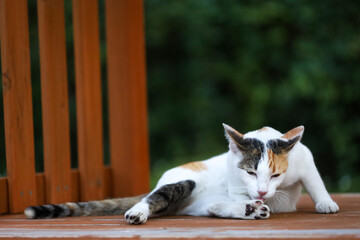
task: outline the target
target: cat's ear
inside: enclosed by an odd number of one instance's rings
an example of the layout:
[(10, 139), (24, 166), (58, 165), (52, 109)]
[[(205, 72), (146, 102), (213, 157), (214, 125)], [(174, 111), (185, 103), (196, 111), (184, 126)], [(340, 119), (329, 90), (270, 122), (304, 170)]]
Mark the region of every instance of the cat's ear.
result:
[(243, 141), (243, 134), (239, 133), (238, 131), (231, 127), (226, 124), (223, 123), (223, 126), (225, 130), (225, 135), (229, 143), (229, 148), (232, 152), (237, 153), (242, 149), (241, 144)]
[(287, 139), (287, 143), (288, 143), (284, 150), (289, 151), (292, 149), (295, 144), (301, 140), (304, 130), (304, 126), (299, 126), (291, 130), (284, 134), (281, 138), (283, 139)]

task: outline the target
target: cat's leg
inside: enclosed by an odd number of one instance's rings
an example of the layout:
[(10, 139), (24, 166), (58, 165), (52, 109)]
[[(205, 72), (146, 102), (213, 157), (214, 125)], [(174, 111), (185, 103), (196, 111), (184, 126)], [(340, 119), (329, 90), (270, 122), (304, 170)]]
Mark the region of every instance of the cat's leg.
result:
[(319, 213), (335, 213), (339, 211), (339, 207), (331, 198), (325, 187), (325, 186), (315, 165), (311, 152), (307, 149), (304, 160), (302, 168), (303, 170), (301, 176), (301, 180), (305, 188), (310, 195), (316, 206), (316, 211)]
[(299, 199), (301, 195), (302, 183), (298, 182), (294, 184), (285, 188), (278, 188), (274, 196), (270, 198), (266, 199), (264, 203), (270, 207), (271, 213), (286, 212), (292, 212), (296, 211), (296, 206)]
[(262, 201), (258, 200), (247, 200), (249, 201), (237, 202), (230, 201), (228, 202), (222, 202), (210, 205), (208, 209), (209, 214), (218, 217), (225, 218), (248, 219), (265, 219), (270, 217), (270, 210), (268, 206), (264, 205)]
[(176, 208), (180, 206), (184, 200), (188, 198), (196, 185), (195, 181), (189, 180), (181, 181), (177, 183), (170, 184), (164, 185), (155, 190), (138, 203), (125, 213), (125, 217), (127, 222), (131, 224), (138, 224), (145, 223), (149, 217), (153, 216), (151, 215), (163, 214), (170, 211), (176, 210)]

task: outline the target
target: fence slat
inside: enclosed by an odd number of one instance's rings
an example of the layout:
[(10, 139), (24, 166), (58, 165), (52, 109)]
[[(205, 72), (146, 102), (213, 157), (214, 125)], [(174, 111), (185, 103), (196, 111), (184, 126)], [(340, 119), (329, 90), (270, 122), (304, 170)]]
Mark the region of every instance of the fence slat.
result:
[(46, 202), (45, 187), (45, 174), (43, 173), (37, 173), (36, 176), (36, 180), (37, 198), (37, 204), (42, 205), (48, 203)]
[[(7, 192), (8, 186), (8, 180), (5, 176), (5, 178), (0, 178), (0, 214), (8, 213), (8, 190)], [(71, 169), (72, 189), (71, 187), (72, 196), (69, 202), (77, 202), (80, 200), (79, 195), (80, 188), (78, 179), (79, 179), (79, 169)], [(37, 204), (45, 204), (45, 177), (44, 173), (37, 173), (36, 176), (37, 198), (38, 201)], [(112, 175), (112, 172), (110, 166), (106, 166), (101, 169), (97, 171), (102, 171), (105, 177), (105, 183), (104, 181), (106, 197), (111, 197), (112, 188), (112, 184), (110, 180)]]
[(4, 107), (5, 137), (6, 145), (7, 172), (9, 187), (9, 208), (11, 213), (21, 212), (29, 205), (36, 204), (35, 164), (34, 163), (34, 144), (33, 121), (30, 64), (29, 39), (27, 0), (21, 0), (15, 1), (11, 0), (0, 0), (0, 13), (2, 72)]
[(38, 0), (38, 13), (39, 35), (41, 75), (42, 99), (43, 132), (44, 138), (44, 168), (46, 188), (46, 202), (54, 204), (70, 201), (71, 197), (71, 184), (70, 173), (71, 175), (69, 113), (67, 79), (66, 56), (64, 17), (64, 3), (62, 0), (58, 1)]
[(133, 195), (144, 193), (149, 191), (149, 157), (147, 127), (147, 110), (146, 97), (145, 64), (144, 24), (143, 9), (143, 0), (107, 0), (105, 4), (106, 20), (106, 30), (108, 65), (108, 93), (110, 128), (110, 144), (112, 172), (113, 172), (114, 197)]
[(73, 7), (74, 42), (75, 52), (76, 91), (77, 111), (78, 145), (78, 151), (80, 178), (81, 201), (103, 198), (105, 193), (103, 171), (98, 171), (103, 168), (103, 149), (102, 116), (101, 95), (99, 41), (98, 4), (98, 0), (73, 0)]
[(8, 194), (8, 186), (7, 179), (5, 178), (0, 178), (0, 214), (8, 213), (9, 209)]

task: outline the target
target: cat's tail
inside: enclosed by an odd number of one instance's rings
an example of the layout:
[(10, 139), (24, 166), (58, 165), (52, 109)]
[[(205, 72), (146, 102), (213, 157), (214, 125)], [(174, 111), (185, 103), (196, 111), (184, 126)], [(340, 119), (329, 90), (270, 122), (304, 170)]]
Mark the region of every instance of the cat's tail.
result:
[(62, 204), (50, 205), (46, 205), (32, 206), (25, 209), (24, 212), (27, 217), (31, 219), (44, 218), (69, 217), (72, 216), (95, 216), (114, 215), (118, 215), (123, 214), (129, 209), (141, 200), (145, 195), (140, 196), (124, 198), (110, 199), (98, 201), (82, 202), (70, 202)]

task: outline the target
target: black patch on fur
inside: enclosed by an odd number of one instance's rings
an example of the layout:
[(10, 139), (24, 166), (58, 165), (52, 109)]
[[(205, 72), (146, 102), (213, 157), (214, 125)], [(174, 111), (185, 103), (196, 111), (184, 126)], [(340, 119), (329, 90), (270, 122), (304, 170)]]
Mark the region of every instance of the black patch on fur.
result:
[(168, 210), (176, 209), (177, 206), (182, 203), (185, 199), (189, 197), (196, 185), (195, 181), (190, 180), (182, 181), (177, 183), (164, 185), (152, 194), (146, 198), (148, 203), (151, 213), (158, 214), (164, 212)]
[(46, 218), (50, 216), (51, 216), (51, 212), (47, 207), (43, 206), (32, 206), (34, 207), (30, 207), (35, 211), (35, 214), (34, 218)]
[(75, 211), (71, 208), (65, 205), (64, 207), (68, 209), (69, 212), (68, 212), (67, 216), (71, 217), (75, 215)]
[(36, 206), (28, 207), (34, 211), (34, 218), (49, 218), (61, 216), (64, 212), (65, 210), (61, 207), (57, 205), (38, 205), (40, 206)]
[(237, 142), (238, 148), (242, 151), (248, 152), (254, 149), (256, 149), (263, 153), (264, 149), (264, 144), (259, 140), (255, 138), (241, 138), (241, 141)]
[(255, 170), (257, 170), (258, 165), (264, 152), (264, 148), (265, 148), (264, 144), (259, 140), (254, 138), (244, 138), (246, 139), (242, 139), (239, 143), (237, 141), (237, 145), (239, 149), (242, 153), (243, 154), (243, 158), (241, 162), (239, 162), (238, 167), (242, 169), (246, 169), (254, 167)]
[(255, 211), (255, 208), (250, 205), (251, 204), (246, 204), (246, 211), (245, 216), (249, 216), (251, 214)]
[(81, 209), (85, 208), (88, 203), (86, 202), (75, 202), (76, 205)]
[(267, 147), (272, 150), (275, 154), (280, 154), (285, 153), (291, 150), (294, 146), (300, 139), (300, 136), (298, 136), (293, 138), (288, 140), (288, 141), (280, 139), (273, 139), (268, 141), (267, 143)]
[(50, 205), (54, 208), (53, 209), (51, 217), (55, 217), (53, 218), (61, 216), (63, 214), (64, 210), (63, 208), (57, 205)]

